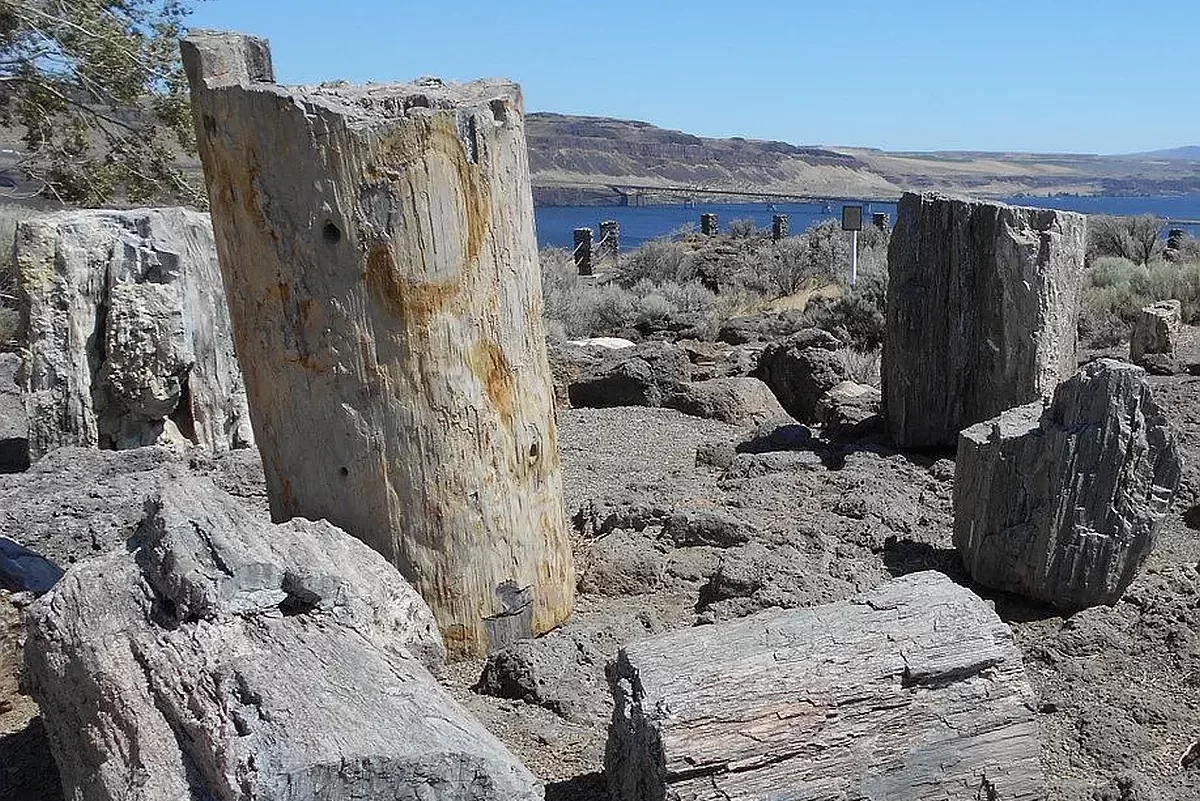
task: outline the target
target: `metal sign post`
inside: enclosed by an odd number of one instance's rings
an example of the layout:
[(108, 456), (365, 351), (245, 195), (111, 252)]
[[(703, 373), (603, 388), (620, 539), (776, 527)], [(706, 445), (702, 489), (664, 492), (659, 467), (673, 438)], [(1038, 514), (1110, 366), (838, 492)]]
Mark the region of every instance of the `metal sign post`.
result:
[(851, 287), (856, 286), (857, 274), (857, 246), (858, 232), (863, 228), (863, 205), (847, 205), (842, 208), (842, 230), (851, 232), (851, 247), (849, 283)]

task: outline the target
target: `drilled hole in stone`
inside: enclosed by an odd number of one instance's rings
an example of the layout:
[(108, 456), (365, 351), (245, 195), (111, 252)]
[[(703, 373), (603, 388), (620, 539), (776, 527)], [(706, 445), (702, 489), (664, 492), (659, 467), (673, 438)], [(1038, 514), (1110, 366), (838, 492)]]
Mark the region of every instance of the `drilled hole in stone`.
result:
[(336, 244), (340, 241), (342, 234), (337, 225), (330, 221), (327, 221), (324, 226), (322, 232), (323, 239), (330, 244)]
[(343, 466), (339, 468), (340, 475), (344, 477), (348, 476), (349, 472), (348, 467)]

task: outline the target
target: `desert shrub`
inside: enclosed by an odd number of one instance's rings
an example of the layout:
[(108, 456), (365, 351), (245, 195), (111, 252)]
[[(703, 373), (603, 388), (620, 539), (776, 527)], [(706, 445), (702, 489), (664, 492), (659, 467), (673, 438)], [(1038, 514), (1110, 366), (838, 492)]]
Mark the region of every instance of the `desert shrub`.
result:
[(683, 242), (667, 237), (647, 241), (622, 258), (616, 281), (629, 288), (643, 280), (658, 282), (685, 282), (695, 277), (695, 269), (691, 251)]
[(1169, 251), (1164, 251), (1164, 257), (1169, 257), (1172, 262), (1179, 263), (1200, 262), (1200, 238), (1186, 234), (1179, 242), (1177, 248)]
[(856, 287), (845, 287), (842, 296), (813, 308), (811, 315), (816, 326), (831, 332), (860, 352), (871, 352), (881, 348), (886, 336), (886, 275), (878, 273), (868, 273), (860, 276)]
[(1184, 263), (1155, 261), (1143, 266), (1123, 257), (1097, 257), (1086, 272), (1082, 291), (1079, 324), (1079, 335), (1082, 342), (1093, 347), (1113, 347), (1126, 338), (1131, 324), (1142, 307), (1161, 300), (1175, 299), (1180, 301), (1183, 321), (1190, 324), (1200, 323), (1200, 261)]
[(543, 249), (539, 255), (542, 273), (543, 309), (549, 339), (574, 339), (627, 334), (631, 328), (660, 324), (680, 313), (712, 315), (716, 306), (716, 296), (694, 280), (683, 283), (642, 278), (627, 288), (617, 283), (605, 282), (601, 279), (582, 279), (577, 275), (570, 252), (560, 249)]
[(1138, 265), (1147, 265), (1161, 254), (1163, 247), (1162, 236), (1163, 222), (1152, 215), (1125, 216), (1093, 215), (1088, 218), (1087, 251), (1089, 263), (1104, 257), (1116, 257), (1128, 260)]
[(682, 284), (670, 282), (659, 285), (658, 292), (673, 305), (676, 310), (682, 313), (690, 313), (709, 312), (715, 308), (717, 299), (716, 294), (705, 287), (697, 281), (693, 280)]
[(745, 218), (732, 220), (730, 224), (730, 235), (736, 239), (743, 239), (756, 238), (764, 235), (763, 230), (759, 228), (753, 219)]

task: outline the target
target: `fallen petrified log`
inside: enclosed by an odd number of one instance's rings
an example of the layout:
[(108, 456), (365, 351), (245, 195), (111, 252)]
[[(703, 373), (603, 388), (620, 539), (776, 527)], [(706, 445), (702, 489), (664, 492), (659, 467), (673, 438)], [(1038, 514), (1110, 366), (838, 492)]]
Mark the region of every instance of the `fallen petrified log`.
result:
[(432, 608), (451, 651), (474, 655), (553, 628), (571, 615), (576, 578), (565, 516), (550, 371), (547, 358), (522, 96), (516, 84), (494, 80), (458, 85), (427, 78), (414, 83), (285, 87), (275, 84), (268, 45), (263, 39), (193, 30), (180, 46), (192, 91), (192, 111), (211, 204), (214, 231), (274, 518), (326, 518), (375, 548), (402, 571)]
[(939, 573), (923, 572), (894, 581), (852, 600), (808, 609), (765, 612), (730, 623), (699, 627), (629, 644), (608, 668), (615, 706), (605, 759), (610, 792), (619, 801), (762, 799), (1030, 799), (1040, 797), (1042, 778), (1031, 691), (1010, 631), (988, 604)]
[(76, 565), (30, 609), (25, 659), (27, 676), (42, 711), (67, 798), (145, 800), (196, 798), (231, 799), (541, 799), (541, 785), (493, 737), (441, 689), (427, 669), (442, 663), (442, 642), (429, 608), (382, 557), (328, 523), (295, 519), (281, 526), (262, 522), (204, 480), (180, 479), (151, 502), (129, 549)]
[(1058, 387), (1048, 407), (1039, 401), (1008, 410), (994, 419), (969, 427), (960, 434), (954, 486), (954, 542), (970, 575), (983, 585), (1022, 594), (1069, 610), (1117, 601), (1152, 549), (1158, 529), (1181, 479), (1181, 466), (1172, 433), (1153, 400), (1142, 369), (1115, 359), (1093, 361)]
[(899, 447), (954, 447), (960, 429), (990, 418), (1008, 408), (1046, 396), (1076, 369), (1078, 294), (1084, 267), (1086, 217), (1065, 211), (1025, 208), (926, 194), (904, 194), (888, 250), (887, 335), (882, 367), (884, 409), (892, 438)]

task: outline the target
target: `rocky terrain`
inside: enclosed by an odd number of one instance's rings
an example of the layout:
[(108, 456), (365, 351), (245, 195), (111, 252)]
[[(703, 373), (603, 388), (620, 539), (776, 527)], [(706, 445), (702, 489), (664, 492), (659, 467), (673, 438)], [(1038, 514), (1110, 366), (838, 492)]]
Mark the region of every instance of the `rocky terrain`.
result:
[[(969, 585), (951, 545), (954, 462), (946, 454), (908, 455), (869, 441), (833, 447), (793, 424), (757, 432), (660, 408), (565, 409), (559, 413), (567, 505), (576, 525), (581, 594), (574, 617), (560, 630), (485, 661), (452, 664), (445, 679), (451, 692), (539, 776), (550, 799), (605, 799), (602, 765), (611, 701), (603, 670), (622, 643), (651, 634), (739, 616), (764, 608), (809, 606), (844, 599), (891, 577), (931, 568)], [(1185, 500), (1168, 516), (1155, 553), (1120, 602), (1067, 616), (1039, 604), (977, 588), (1012, 627), (1034, 690), (1049, 799), (1200, 799), (1196, 714), (1200, 708), (1200, 547), (1184, 520)], [(13, 801), (57, 798), (58, 789), (44, 778), (48, 760), (29, 701), (4, 685), (3, 779)], [(1200, 378), (1184, 375), (1149, 379), (1192, 464), (1200, 458)], [(82, 485), (80, 473), (95, 475), (84, 495), (103, 495), (109, 508), (128, 508), (133, 502), (103, 489), (111, 468), (74, 456), (79, 474), (43, 461), (41, 475), (54, 475), (64, 488)], [(190, 469), (217, 476), (262, 510), (261, 474), (226, 456), (216, 468), (195, 462)], [(38, 473), (0, 477), (5, 509), (19, 509)], [(85, 505), (58, 511), (60, 528), (85, 525), (96, 513)], [(35, 537), (47, 552), (69, 564), (73, 546), (46, 533)], [(156, 474), (148, 465), (176, 460), (161, 449), (145, 452), (138, 475)], [(742, 443), (726, 460), (710, 458), (722, 443)], [(10, 518), (6, 536), (19, 526)]]
[[(516, 94), (495, 84), (325, 88), (293, 95), (287, 125), (328, 125), (378, 163), (349, 159), (330, 187), (378, 187), (378, 170), (426, 157), (406, 206), (373, 192), (346, 191), (367, 206), (299, 223), (312, 203), (288, 184), (301, 170), (265, 172), (229, 152), (273, 129), (279, 96), (265, 40), (208, 32), (184, 43), (215, 207), (210, 241), (203, 220), (157, 229), (140, 212), (114, 213), (103, 227), (26, 220), (15, 234), (21, 352), (0, 357), (4, 455), (0, 489), (0, 795), (11, 799), (306, 798), (566, 799), (763, 798), (1187, 799), (1199, 797), (1200, 609), (1196, 455), (1200, 434), (1200, 355), (1175, 303), (1147, 306), (1127, 351), (1079, 354), (1076, 321), (1085, 254), (1082, 217), (934, 195), (905, 195), (889, 245), (882, 386), (865, 372), (848, 331), (769, 311), (714, 333), (667, 328), (639, 343), (615, 339), (546, 343), (538, 309), (532, 219)], [(229, 318), (212, 312), (220, 293), (186, 291), (218, 255)], [(211, 379), (204, 365), (237, 342), (242, 381)], [(335, 149), (306, 132), (293, 141), (311, 170)], [(265, 124), (244, 126), (239, 96), (251, 94)], [(239, 434), (244, 409), (254, 409), (255, 439)], [(452, 155), (459, 180), (433, 181)]]

